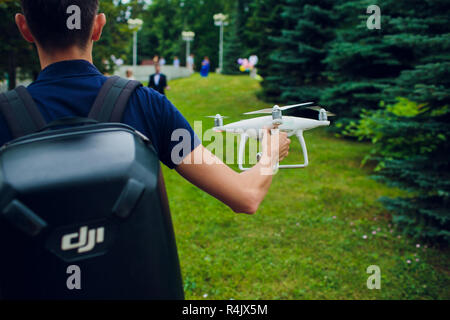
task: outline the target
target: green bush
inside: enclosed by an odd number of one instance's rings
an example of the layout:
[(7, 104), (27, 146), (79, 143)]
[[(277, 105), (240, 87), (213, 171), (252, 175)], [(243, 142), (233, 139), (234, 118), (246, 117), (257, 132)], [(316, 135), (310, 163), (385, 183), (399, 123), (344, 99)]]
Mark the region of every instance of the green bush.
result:
[(416, 103), (404, 98), (398, 98), (398, 103), (391, 105), (381, 105), (379, 110), (370, 112), (365, 111), (359, 124), (353, 123), (347, 127), (346, 133), (361, 139), (369, 139), (373, 144), (373, 148), (364, 160), (376, 160), (378, 164), (375, 170), (374, 178), (395, 187), (401, 188), (406, 191), (406, 196), (398, 198), (380, 198), (386, 208), (394, 212), (393, 220), (407, 233), (413, 236), (448, 244), (450, 237), (450, 156), (450, 109), (446, 106), (429, 108), (427, 104)]

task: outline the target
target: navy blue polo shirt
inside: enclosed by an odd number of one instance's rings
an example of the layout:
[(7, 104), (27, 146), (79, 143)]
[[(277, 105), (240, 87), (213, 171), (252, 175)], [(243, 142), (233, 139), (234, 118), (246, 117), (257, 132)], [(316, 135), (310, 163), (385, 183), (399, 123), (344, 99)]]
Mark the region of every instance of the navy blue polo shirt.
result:
[[(41, 71), (36, 81), (29, 85), (28, 90), (36, 103), (47, 123), (61, 118), (73, 116), (78, 117), (87, 117), (94, 102), (102, 86), (108, 78), (101, 74), (95, 66), (84, 60), (72, 60), (55, 63)], [(200, 141), (187, 121), (182, 115), (166, 97), (149, 88), (141, 87), (133, 94), (124, 113), (122, 122), (131, 126), (145, 135), (151, 140), (162, 162), (171, 169), (175, 168), (177, 164), (172, 161), (171, 153), (174, 148), (186, 135), (181, 138), (177, 135), (176, 141), (172, 141), (172, 133), (178, 129), (185, 129), (189, 133), (190, 143), (189, 153), (199, 145)], [(4, 117), (0, 113), (0, 145), (10, 141), (12, 137)], [(185, 148), (181, 158), (187, 156)]]

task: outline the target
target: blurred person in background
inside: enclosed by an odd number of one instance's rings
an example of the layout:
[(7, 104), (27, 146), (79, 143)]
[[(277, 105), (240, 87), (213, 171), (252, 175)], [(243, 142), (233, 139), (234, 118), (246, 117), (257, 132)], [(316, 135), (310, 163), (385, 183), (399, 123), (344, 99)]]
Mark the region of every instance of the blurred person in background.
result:
[(153, 89), (160, 93), (160, 94), (165, 95), (165, 90), (170, 90), (170, 88), (168, 85), (167, 81), (167, 77), (163, 74), (161, 72), (161, 67), (159, 64), (155, 64), (155, 73), (150, 76), (149, 81), (148, 87)]
[(176, 56), (173, 61), (173, 65), (177, 68), (181, 67), (180, 66), (180, 61), (178, 57)]
[(134, 72), (130, 69), (127, 69), (126, 72), (126, 79), (131, 80), (135, 80), (133, 73)]
[(206, 55), (202, 63), (202, 67), (200, 73), (202, 77), (208, 77), (210, 70), (210, 61), (208, 57)]
[(188, 58), (187, 59), (187, 68), (188, 68), (190, 72), (194, 72), (194, 67), (195, 61), (194, 54), (190, 54)]

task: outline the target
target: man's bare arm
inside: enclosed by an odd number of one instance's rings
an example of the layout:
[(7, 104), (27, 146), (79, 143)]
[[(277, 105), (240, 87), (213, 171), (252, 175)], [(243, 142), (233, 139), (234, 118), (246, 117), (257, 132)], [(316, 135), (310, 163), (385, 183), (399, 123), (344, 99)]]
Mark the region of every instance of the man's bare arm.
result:
[[(266, 146), (263, 151), (263, 155), (259, 163), (250, 170), (242, 173), (238, 173), (234, 171), (226, 165), (202, 145), (196, 148), (177, 168), (177, 172), (190, 182), (224, 203), (237, 213), (241, 213), (254, 214), (267, 193), (271, 184), (273, 175), (267, 174), (263, 174), (264, 170), (272, 170), (273, 165), (278, 161), (284, 159), (288, 154), (290, 141), (285, 133), (280, 133), (279, 152), (271, 149), (268, 139), (269, 134), (266, 134), (262, 144)], [(202, 160), (200, 164), (195, 164), (194, 160), (196, 153), (202, 154)]]

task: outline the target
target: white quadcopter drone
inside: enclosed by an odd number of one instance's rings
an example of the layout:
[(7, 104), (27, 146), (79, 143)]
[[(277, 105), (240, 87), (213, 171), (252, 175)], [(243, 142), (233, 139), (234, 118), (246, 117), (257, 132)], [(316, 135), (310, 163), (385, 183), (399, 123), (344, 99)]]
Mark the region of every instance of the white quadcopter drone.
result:
[[(279, 130), (287, 133), (289, 137), (296, 135), (300, 142), (303, 151), (304, 163), (292, 165), (276, 165), (280, 169), (288, 169), (303, 168), (307, 167), (309, 163), (306, 145), (303, 135), (304, 131), (323, 126), (329, 126), (328, 116), (336, 116), (319, 106), (311, 106), (314, 102), (310, 102), (300, 104), (282, 107), (276, 105), (272, 108), (245, 113), (245, 115), (262, 114), (271, 114), (271, 116), (266, 116), (244, 120), (224, 125), (223, 121), (224, 117), (219, 114), (215, 116), (208, 116), (215, 119), (215, 127), (212, 129), (219, 132), (228, 132), (237, 134), (241, 134), (238, 161), (239, 169), (242, 171), (250, 170), (250, 168), (245, 168), (244, 163), (246, 144), (249, 138), (261, 140), (262, 129), (271, 129), (278, 128)], [(319, 112), (318, 120), (306, 118), (289, 116), (283, 116), (282, 112), (293, 108), (304, 107)], [(257, 158), (260, 158), (260, 153)]]

